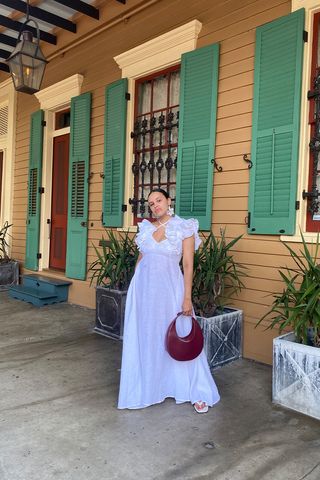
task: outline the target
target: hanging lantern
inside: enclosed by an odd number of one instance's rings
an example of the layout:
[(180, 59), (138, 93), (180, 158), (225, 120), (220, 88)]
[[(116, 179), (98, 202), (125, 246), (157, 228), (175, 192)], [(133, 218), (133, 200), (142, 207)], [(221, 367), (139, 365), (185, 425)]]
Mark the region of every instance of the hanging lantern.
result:
[[(22, 26), (17, 40), (17, 44), (12, 54), (8, 57), (7, 61), (16, 91), (32, 94), (40, 90), (41, 83), (43, 78), (45, 67), (48, 62), (45, 58), (42, 52), (39, 44), (40, 40), (40, 34), (38, 24), (33, 19), (29, 19), (29, 13), (27, 9), (27, 18)], [(24, 30), (25, 24), (32, 22), (36, 25), (37, 33), (37, 37), (34, 43), (32, 33), (28, 30)], [(27, 4), (29, 7), (29, 0), (28, 0)]]

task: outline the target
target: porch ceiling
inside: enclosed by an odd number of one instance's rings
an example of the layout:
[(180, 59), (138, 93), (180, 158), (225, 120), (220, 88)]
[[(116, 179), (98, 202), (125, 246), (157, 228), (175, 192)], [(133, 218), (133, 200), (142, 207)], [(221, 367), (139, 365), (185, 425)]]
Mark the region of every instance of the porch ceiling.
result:
[[(29, 15), (32, 19), (36, 20), (39, 26), (41, 41), (56, 45), (58, 41), (59, 31), (66, 30), (76, 35), (77, 33), (77, 23), (81, 17), (87, 16), (99, 21), (99, 8), (105, 4), (106, 0), (99, 1), (95, 0), (30, 0)], [(26, 0), (0, 0), (0, 71), (10, 72), (5, 60), (9, 57), (16, 45), (18, 36), (22, 25), (26, 19), (27, 5)], [(31, 30), (35, 37), (36, 33), (36, 29), (28, 25), (26, 29)], [(126, 0), (112, 0), (119, 3), (126, 4)]]

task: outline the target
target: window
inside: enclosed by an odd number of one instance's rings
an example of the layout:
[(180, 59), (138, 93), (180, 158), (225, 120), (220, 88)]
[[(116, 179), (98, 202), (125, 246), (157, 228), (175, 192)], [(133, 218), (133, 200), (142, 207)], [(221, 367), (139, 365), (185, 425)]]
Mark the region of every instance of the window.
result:
[(320, 134), (320, 33), (320, 13), (314, 14), (313, 29), (312, 56), (310, 86), (308, 97), (310, 101), (309, 117), (310, 131), (310, 149), (309, 168), (308, 191), (303, 192), (304, 198), (307, 198), (307, 211), (306, 230), (312, 232), (320, 231), (320, 200), (317, 195), (320, 195), (320, 152), (319, 148)]
[(58, 130), (63, 128), (70, 127), (70, 108), (63, 110), (55, 113), (55, 130)]
[[(130, 228), (139, 218), (149, 216), (146, 205), (146, 195), (152, 186), (160, 185), (169, 188), (170, 193), (175, 199), (175, 212), (185, 218), (195, 217), (199, 220), (200, 230), (211, 230), (213, 178), (213, 160), (215, 150), (219, 49), (219, 44), (212, 44), (196, 49), (196, 39), (202, 25), (196, 20), (189, 23), (120, 55), (114, 58), (122, 70), (122, 78), (106, 86), (105, 95), (105, 138), (102, 206), (102, 224), (109, 227)], [(171, 121), (176, 123), (179, 113), (179, 152), (177, 148), (178, 138), (178, 126), (169, 125)], [(160, 85), (163, 81), (163, 93), (154, 98), (153, 90), (161, 91)], [(139, 124), (140, 135), (138, 135), (137, 122), (131, 137), (130, 135), (135, 119)], [(181, 82), (176, 66), (181, 62)]]
[(134, 196), (130, 199), (135, 217), (135, 222), (140, 218), (149, 218), (151, 213), (147, 206), (147, 198), (150, 191), (154, 188), (159, 187), (165, 189), (170, 195), (174, 203), (176, 188), (176, 178), (177, 156), (179, 111), (180, 66), (175, 66), (136, 81), (135, 94), (136, 99), (134, 121), (134, 130), (131, 135), (134, 141), (132, 172), (134, 179)]

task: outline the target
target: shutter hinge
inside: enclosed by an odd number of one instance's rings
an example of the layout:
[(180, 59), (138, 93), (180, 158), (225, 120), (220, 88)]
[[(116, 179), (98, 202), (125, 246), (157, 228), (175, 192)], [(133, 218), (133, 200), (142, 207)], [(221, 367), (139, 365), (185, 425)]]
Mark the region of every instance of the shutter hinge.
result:
[(38, 192), (39, 194), (43, 194), (44, 192), (44, 187), (39, 187)]
[(128, 92), (126, 92), (125, 94), (125, 98), (128, 102), (131, 98), (130, 93)]
[(295, 210), (299, 210), (300, 208), (300, 201), (296, 201), (295, 204)]
[(250, 228), (251, 216), (251, 212), (248, 212), (247, 220), (247, 224), (248, 228)]
[(102, 211), (101, 216), (101, 223), (103, 226), (104, 222), (104, 214)]
[(46, 121), (44, 120), (41, 121), (41, 126), (45, 127), (46, 125)]
[(37, 253), (37, 259), (41, 259), (42, 258), (42, 254), (41, 253)]
[(126, 212), (127, 210), (127, 205), (125, 204), (123, 204), (121, 208), (122, 213), (123, 212)]
[(308, 33), (305, 29), (303, 32), (303, 40), (304, 42), (308, 42)]

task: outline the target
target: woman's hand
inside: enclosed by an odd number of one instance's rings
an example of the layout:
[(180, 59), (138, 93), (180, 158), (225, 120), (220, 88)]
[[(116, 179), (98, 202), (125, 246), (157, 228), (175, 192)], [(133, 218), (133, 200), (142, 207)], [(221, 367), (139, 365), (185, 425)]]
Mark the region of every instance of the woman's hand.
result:
[(193, 312), (193, 308), (191, 299), (184, 299), (182, 306), (182, 311), (183, 315), (187, 316), (191, 316)]

